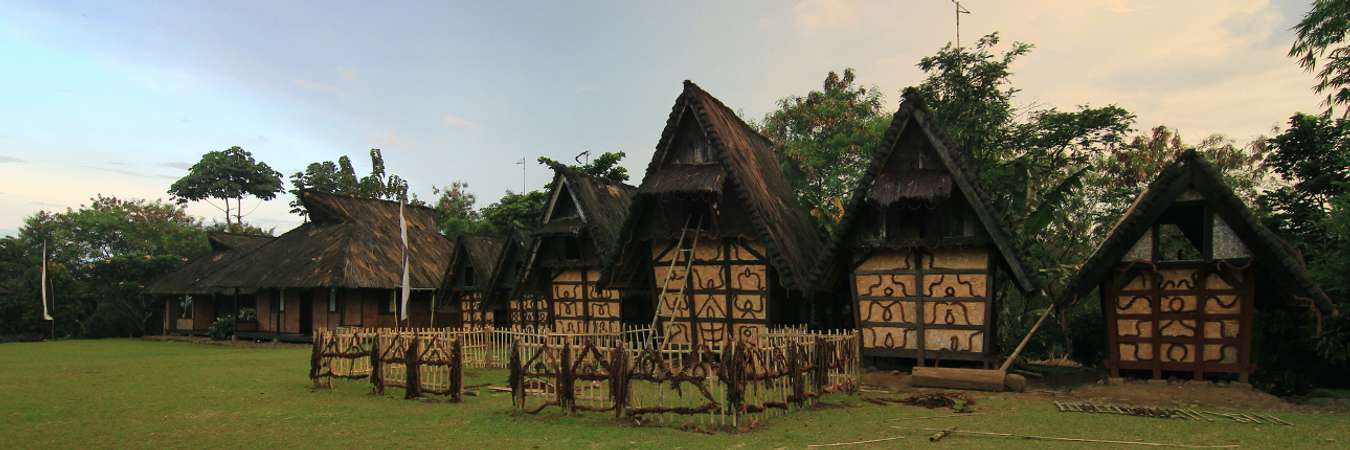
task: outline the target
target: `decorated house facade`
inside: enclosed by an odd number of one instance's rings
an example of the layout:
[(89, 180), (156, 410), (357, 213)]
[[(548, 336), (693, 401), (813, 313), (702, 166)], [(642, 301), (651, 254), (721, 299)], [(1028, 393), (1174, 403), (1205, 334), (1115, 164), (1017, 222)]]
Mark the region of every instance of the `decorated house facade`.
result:
[(987, 203), (959, 149), (952, 147), (940, 134), (931, 114), (917, 94), (907, 93), (846, 206), (844, 215), (834, 232), (820, 282), (825, 288), (851, 293), (854, 326), (862, 332), (862, 355), (874, 358), (914, 358), (920, 365), (931, 360), (963, 360), (990, 363), (997, 357), (998, 289), (1004, 276), (1025, 293), (1037, 289), (1034, 273), (1022, 261), (1004, 219)]
[(400, 203), (307, 191), (300, 194), (308, 221), (260, 247), (207, 281), (208, 285), (225, 288), (252, 289), (256, 291), (253, 307), (257, 312), (257, 331), (238, 333), (239, 337), (305, 341), (319, 328), (356, 327), (435, 326), (432, 310), (435, 291), (440, 288), (455, 245), (438, 232), (434, 211), (429, 208), (409, 205), (401, 209), (407, 225), (411, 298), (407, 307), (408, 319), (400, 321), (403, 248), (400, 225)]
[(494, 267), (500, 257), (505, 244), (505, 239), (492, 236), (468, 234), (456, 237), (454, 255), (447, 267), (447, 273), (444, 278), (444, 284), (436, 305), (436, 323), (458, 327), (480, 327), (494, 324), (495, 306), (491, 284)]
[[(533, 233), (513, 303), (522, 309), (513, 310), (510, 314), (523, 316), (534, 310), (534, 323), (562, 333), (601, 333), (618, 332), (621, 328), (621, 292), (602, 288), (598, 284), (603, 263), (614, 249), (618, 231), (628, 210), (635, 188), (623, 183), (588, 175), (566, 168), (556, 168), (550, 188), (549, 199), (540, 226)], [(547, 318), (538, 313), (541, 299), (546, 303)]]
[(806, 300), (812, 269), (824, 246), (807, 212), (800, 206), (777, 161), (773, 144), (743, 121), (731, 109), (693, 83), (686, 81), (669, 117), (620, 235), (619, 249), (608, 269), (607, 285), (621, 289), (650, 292), (654, 302), (654, 322), (666, 345), (719, 345), (735, 338), (755, 340), (772, 326), (805, 323), (810, 319)]
[(257, 324), (248, 308), (253, 302), (254, 291), (250, 289), (229, 289), (210, 286), (204, 283), (206, 279), (219, 273), (244, 256), (274, 239), (274, 237), (220, 232), (213, 232), (208, 234), (211, 253), (192, 260), (182, 267), (159, 278), (146, 288), (146, 294), (164, 299), (163, 330), (167, 334), (205, 335), (213, 322), (221, 318), (228, 318), (235, 321), (236, 329), (256, 328)]
[(1297, 254), (1266, 227), (1229, 188), (1218, 171), (1194, 151), (1187, 151), (1160, 173), (1116, 223), (1107, 237), (1067, 284), (1059, 303), (1065, 306), (1097, 290), (1106, 323), (1107, 364), (1113, 378), (1135, 370), (1155, 379), (1180, 372), (1201, 379), (1211, 374), (1233, 374), (1245, 383), (1253, 370), (1255, 326), (1263, 314), (1278, 308), (1306, 309), (1316, 324), (1323, 315), (1337, 313), (1332, 302), (1313, 280)]

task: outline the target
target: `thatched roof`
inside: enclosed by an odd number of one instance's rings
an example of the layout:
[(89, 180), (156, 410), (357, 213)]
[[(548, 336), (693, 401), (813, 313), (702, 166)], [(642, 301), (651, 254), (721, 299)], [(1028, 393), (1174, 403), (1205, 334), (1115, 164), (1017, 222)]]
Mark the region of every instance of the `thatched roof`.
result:
[[(309, 221), (256, 250), (220, 275), (207, 280), (217, 286), (230, 287), (275, 288), (339, 287), (344, 288), (396, 288), (401, 286), (401, 266), (402, 254), (399, 223), (399, 203), (395, 202), (305, 191), (301, 193), (301, 201), (308, 214)], [(440, 286), (453, 250), (453, 243), (438, 233), (434, 211), (430, 208), (408, 205), (403, 212), (407, 220), (410, 257), (410, 283), (413, 288), (434, 289)]]
[(463, 273), (463, 267), (472, 267), (476, 275), (486, 281), (491, 277), (492, 272), (505, 244), (505, 239), (493, 236), (474, 234), (462, 234), (456, 238), (454, 256), (446, 267), (447, 271), (443, 281), (445, 290), (455, 285), (455, 278)]
[[(614, 249), (637, 188), (633, 186), (601, 177), (592, 176), (567, 168), (555, 168), (555, 176), (550, 189), (550, 197), (542, 223), (536, 230), (535, 235), (577, 234), (588, 231), (596, 247), (596, 254), (606, 259)], [(580, 213), (578, 218), (560, 219), (554, 214), (564, 202), (572, 201)], [(570, 199), (561, 197), (563, 192), (570, 193)]]
[(157, 279), (146, 288), (146, 293), (153, 295), (177, 295), (206, 294), (216, 290), (203, 282), (206, 278), (219, 273), (250, 252), (251, 252), (276, 238), (269, 236), (216, 232), (210, 232), (207, 237), (212, 250), (209, 254), (191, 260), (184, 266)]
[[(957, 189), (971, 207), (986, 233), (997, 249), (1004, 266), (1022, 291), (1027, 293), (1037, 289), (1038, 281), (1033, 271), (1025, 264), (1005, 219), (986, 201), (987, 197), (971, 176), (964, 154), (951, 143), (931, 123), (932, 113), (917, 93), (905, 92), (902, 102), (880, 144), (874, 152), (867, 170), (861, 177), (829, 244), (829, 255), (825, 260), (832, 263), (820, 265), (821, 289), (833, 286), (832, 280), (823, 279), (839, 267), (836, 258), (844, 251), (851, 230), (868, 201), (878, 205), (886, 205), (902, 199), (934, 200), (949, 197), (953, 188)], [(896, 150), (906, 130), (917, 130), (932, 148), (942, 165), (939, 169), (907, 172), (899, 175), (886, 172), (887, 164)]]
[(520, 281), (520, 273), (514, 273), (516, 267), (523, 266), (527, 249), (533, 247), (514, 231), (509, 231), (503, 242), (497, 260), (493, 262), (489, 280), (489, 285), (493, 291), (500, 290), (514, 290)]
[(1223, 180), (1219, 171), (1193, 150), (1188, 150), (1161, 172), (1139, 196), (1113, 227), (1108, 236), (1070, 279), (1057, 303), (1066, 304), (1092, 291), (1107, 273), (1114, 269), (1130, 249), (1162, 216), (1181, 195), (1189, 190), (1198, 192), (1206, 205), (1232, 229), (1238, 238), (1247, 248), (1263, 275), (1268, 275), (1289, 295), (1311, 300), (1324, 312), (1337, 313), (1336, 308), (1325, 292), (1317, 285), (1297, 254), (1273, 232), (1264, 226), (1258, 218)]
[[(780, 168), (773, 143), (739, 118), (731, 109), (692, 82), (686, 80), (682, 92), (676, 100), (639, 190), (641, 194), (623, 229), (624, 246), (631, 245), (638, 219), (648, 208), (656, 207), (652, 201), (656, 195), (672, 192), (720, 192), (725, 180), (729, 180), (735, 194), (746, 207), (758, 239), (766, 248), (769, 258), (785, 286), (804, 291), (810, 287), (810, 278), (818, 258), (823, 252), (823, 244), (817, 230), (807, 212), (796, 199), (792, 188)], [(694, 120), (716, 154), (717, 164), (710, 167), (689, 167), (666, 163), (666, 154), (672, 151), (681, 120)], [(626, 264), (619, 259), (615, 264)]]

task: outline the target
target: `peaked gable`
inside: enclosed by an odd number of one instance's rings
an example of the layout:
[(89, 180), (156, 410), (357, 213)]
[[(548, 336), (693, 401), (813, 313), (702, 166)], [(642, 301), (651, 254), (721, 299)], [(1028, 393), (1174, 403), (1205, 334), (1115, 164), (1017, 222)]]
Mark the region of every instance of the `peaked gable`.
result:
[[(823, 252), (823, 245), (812, 220), (798, 202), (778, 163), (774, 144), (743, 121), (725, 105), (692, 82), (685, 80), (683, 91), (676, 100), (639, 190), (644, 195), (680, 191), (718, 192), (727, 184), (747, 208), (758, 239), (766, 248), (769, 257), (786, 286), (808, 291), (815, 261)], [(621, 238), (625, 245), (633, 239), (639, 211), (650, 206), (640, 201), (622, 227)]]
[[(857, 223), (860, 212), (868, 201), (885, 205), (906, 198), (935, 199), (950, 196), (955, 191), (964, 198), (998, 252), (1004, 267), (1008, 269), (1019, 289), (1027, 293), (1037, 289), (1039, 282), (1035, 274), (1024, 262), (1007, 224), (995, 211), (968, 172), (964, 155), (950, 143), (930, 124), (931, 112), (917, 94), (906, 91), (899, 109), (892, 117), (892, 121), (846, 207), (844, 216), (836, 227), (829, 246), (830, 261), (843, 250), (850, 231)], [(832, 264), (822, 264), (818, 274), (820, 278), (835, 268)]]
[(445, 290), (458, 285), (457, 281), (466, 274), (465, 269), (471, 267), (476, 279), (473, 288), (483, 288), (487, 287), (496, 262), (499, 257), (504, 245), (504, 240), (493, 236), (473, 234), (464, 234), (456, 237), (454, 255), (447, 267), (447, 271), (443, 282)]
[(1299, 257), (1275, 234), (1263, 225), (1257, 217), (1223, 180), (1219, 172), (1193, 150), (1188, 150), (1162, 171), (1136, 199), (1112, 228), (1105, 239), (1068, 282), (1057, 304), (1066, 304), (1092, 291), (1110, 270), (1123, 260), (1141, 238), (1179, 200), (1201, 201), (1213, 211), (1215, 219), (1221, 219), (1227, 230), (1242, 243), (1245, 249), (1282, 288), (1293, 295), (1310, 300), (1322, 311), (1338, 314), (1334, 304), (1314, 281)]

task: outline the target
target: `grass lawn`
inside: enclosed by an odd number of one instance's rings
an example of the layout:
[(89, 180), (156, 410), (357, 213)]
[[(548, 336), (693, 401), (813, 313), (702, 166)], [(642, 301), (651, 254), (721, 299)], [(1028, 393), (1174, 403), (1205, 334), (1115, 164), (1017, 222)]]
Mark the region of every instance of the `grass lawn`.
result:
[[(1057, 412), (1050, 399), (1029, 395), (991, 395), (978, 398), (977, 416), (913, 420), (893, 420), (941, 415), (949, 412), (906, 406), (880, 406), (853, 398), (833, 397), (814, 410), (774, 418), (751, 432), (706, 434), (653, 425), (641, 426), (618, 422), (606, 414), (517, 416), (510, 413), (509, 394), (485, 393), (459, 404), (402, 400), (402, 389), (389, 389), (384, 396), (370, 396), (368, 383), (340, 380), (333, 391), (310, 388), (307, 347), (244, 348), (133, 339), (0, 344), (0, 446), (11, 448), (227, 448), (281, 447), (592, 448), (803, 448), (808, 444), (854, 441), (904, 436), (901, 440), (838, 448), (888, 448), (927, 445), (966, 448), (1079, 448), (1081, 444), (954, 436), (932, 445), (918, 428), (958, 425), (959, 429), (1053, 436), (1195, 444), (1239, 444), (1244, 448), (1344, 448), (1350, 445), (1350, 415), (1300, 407), (1283, 408), (1274, 414), (1297, 425), (1293, 427), (1199, 422)], [(505, 371), (469, 371), (467, 385), (487, 382), (505, 385)]]

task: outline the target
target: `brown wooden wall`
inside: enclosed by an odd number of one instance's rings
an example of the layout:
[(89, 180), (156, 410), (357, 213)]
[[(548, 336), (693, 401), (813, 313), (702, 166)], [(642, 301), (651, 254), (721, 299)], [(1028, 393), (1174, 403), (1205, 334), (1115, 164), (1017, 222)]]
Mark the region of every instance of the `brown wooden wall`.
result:
[(992, 274), (989, 249), (985, 248), (957, 249), (878, 251), (870, 255), (853, 269), (853, 286), (858, 326), (863, 334), (863, 354), (869, 356), (990, 361), (995, 356), (992, 342), (995, 320), (991, 294)]
[(652, 243), (654, 289), (660, 298), (657, 309), (662, 334), (669, 343), (681, 345), (695, 343), (715, 345), (725, 342), (731, 335), (753, 341), (770, 326), (770, 295), (769, 270), (763, 247), (757, 243), (735, 239), (701, 240), (693, 251), (694, 261), (687, 274), (685, 268), (686, 256), (680, 256), (674, 240), (659, 240)]

